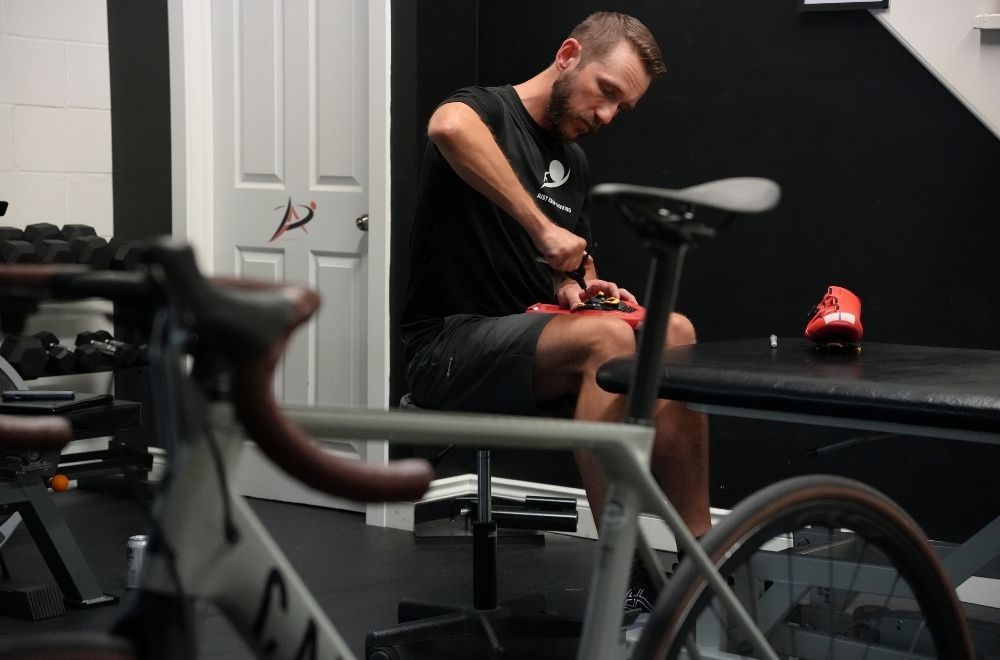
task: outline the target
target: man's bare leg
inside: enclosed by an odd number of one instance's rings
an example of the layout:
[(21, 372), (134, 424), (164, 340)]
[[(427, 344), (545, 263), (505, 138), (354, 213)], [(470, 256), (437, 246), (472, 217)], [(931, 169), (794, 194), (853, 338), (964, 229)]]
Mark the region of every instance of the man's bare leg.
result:
[[(664, 492), (695, 536), (701, 536), (710, 529), (709, 494), (708, 420), (705, 414), (690, 410), (684, 402), (659, 400), (656, 405), (655, 414), (656, 434), (651, 461), (652, 471)], [(666, 346), (676, 346), (696, 343), (696, 335), (692, 324), (687, 318), (679, 314), (673, 314), (670, 319)]]
[[(535, 363), (535, 394), (540, 402), (579, 391), (574, 418), (595, 421), (620, 421), (624, 415), (624, 396), (608, 393), (597, 385), (596, 372), (607, 360), (635, 353), (635, 336), (631, 328), (620, 320), (608, 317), (555, 316), (539, 337)], [(682, 403), (660, 400), (655, 408), (656, 432), (652, 460), (652, 472), (694, 534), (701, 535), (709, 529), (708, 497), (707, 422), (704, 415), (688, 410)], [(606, 482), (599, 461), (587, 452), (577, 451), (576, 456), (581, 476), (595, 520), (599, 525), (606, 494)], [(685, 317), (676, 314), (671, 317), (667, 345), (694, 343), (694, 328)]]

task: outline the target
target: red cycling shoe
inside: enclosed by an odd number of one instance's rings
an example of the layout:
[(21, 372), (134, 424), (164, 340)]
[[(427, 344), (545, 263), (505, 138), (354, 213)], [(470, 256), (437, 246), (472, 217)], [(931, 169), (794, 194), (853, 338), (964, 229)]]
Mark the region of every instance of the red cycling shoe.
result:
[(634, 328), (645, 318), (645, 308), (638, 304), (632, 305), (619, 300), (618, 298), (608, 297), (601, 293), (586, 301), (583, 305), (571, 310), (555, 304), (537, 303), (527, 308), (526, 312), (532, 312), (556, 314), (603, 315), (610, 315), (623, 320)]
[(805, 337), (810, 340), (819, 344), (859, 344), (863, 334), (863, 327), (861, 321), (861, 301), (852, 291), (839, 286), (830, 286), (821, 300), (810, 312), (810, 319), (805, 329)]

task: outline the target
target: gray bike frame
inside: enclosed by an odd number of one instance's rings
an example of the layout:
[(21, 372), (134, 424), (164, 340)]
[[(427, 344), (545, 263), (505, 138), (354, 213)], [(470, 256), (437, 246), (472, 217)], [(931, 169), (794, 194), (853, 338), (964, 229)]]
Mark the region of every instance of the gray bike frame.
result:
[[(155, 386), (164, 409), (156, 417), (160, 439), (168, 441), (170, 462), (156, 513), (157, 527), (143, 589), (171, 597), (196, 597), (215, 602), (258, 654), (274, 658), (351, 657), (348, 648), (269, 535), (237, 493), (231, 488), (245, 436), (228, 407), (220, 404), (208, 416), (198, 388), (187, 386), (179, 358), (187, 338), (168, 309), (156, 317), (150, 354)], [(616, 658), (631, 560), (638, 541), (643, 561), (662, 586), (663, 570), (637, 526), (641, 512), (661, 517), (733, 619), (758, 649), (777, 660), (765, 638), (655, 482), (649, 468), (654, 432), (650, 421), (656, 397), (657, 369), (637, 370), (627, 412), (628, 423), (605, 423), (509, 416), (300, 407), (285, 408), (287, 416), (316, 438), (382, 440), (437, 445), (489, 446), (495, 448), (588, 450), (602, 462), (609, 486), (578, 656), (600, 660)], [(640, 339), (637, 360), (646, 365), (658, 364), (670, 309), (674, 308), (681, 264), (688, 244), (714, 236), (714, 229), (684, 222), (693, 219), (692, 211), (664, 217), (660, 209), (651, 247), (654, 257), (648, 296), (663, 306), (650, 307)], [(600, 195), (630, 194), (677, 202), (686, 207), (698, 204), (734, 213), (757, 213), (774, 207), (779, 193), (774, 182), (746, 178), (713, 182), (677, 191), (605, 184)], [(694, 643), (687, 644), (690, 654), (698, 657)], [(636, 220), (633, 213), (622, 207), (627, 219)]]
[[(160, 519), (161, 535), (175, 551), (173, 575), (163, 554), (153, 554), (142, 587), (155, 592), (204, 599), (215, 603), (257, 653), (273, 658), (337, 658), (353, 658), (350, 650), (263, 526), (238, 494), (224, 488), (217, 470), (224, 465), (227, 486), (233, 482), (245, 436), (227, 404), (216, 404), (211, 413), (214, 439), (184, 444), (172, 458), (173, 483), (167, 484)], [(487, 445), (493, 448), (589, 450), (600, 459), (611, 486), (600, 533), (598, 557), (592, 576), (578, 658), (600, 660), (618, 657), (623, 599), (638, 538), (644, 557), (655, 566), (660, 565), (638, 530), (638, 515), (648, 513), (663, 519), (691, 560), (698, 564), (711, 586), (757, 646), (776, 658), (765, 639), (651, 476), (649, 465), (654, 429), (645, 425), (490, 415), (285, 406), (284, 413), (319, 440), (356, 439), (402, 441), (417, 444)], [(227, 540), (223, 524), (226, 511), (223, 500), (240, 538), (234, 543)]]

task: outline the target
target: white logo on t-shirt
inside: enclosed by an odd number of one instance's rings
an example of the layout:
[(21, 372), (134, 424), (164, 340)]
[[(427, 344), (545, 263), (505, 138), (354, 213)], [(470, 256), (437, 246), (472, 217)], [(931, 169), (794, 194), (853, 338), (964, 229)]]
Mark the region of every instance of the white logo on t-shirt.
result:
[(568, 179), (570, 175), (570, 171), (566, 171), (562, 163), (557, 160), (552, 160), (549, 165), (548, 170), (545, 174), (541, 188), (555, 188), (564, 184)]

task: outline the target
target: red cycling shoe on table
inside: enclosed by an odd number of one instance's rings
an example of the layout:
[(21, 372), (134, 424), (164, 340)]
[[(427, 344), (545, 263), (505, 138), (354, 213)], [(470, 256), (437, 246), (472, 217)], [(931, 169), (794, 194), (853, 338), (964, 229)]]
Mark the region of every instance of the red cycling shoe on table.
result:
[(830, 286), (820, 302), (809, 311), (810, 318), (804, 333), (806, 338), (821, 345), (858, 345), (863, 335), (863, 328), (861, 320), (861, 301), (853, 292), (841, 286)]

